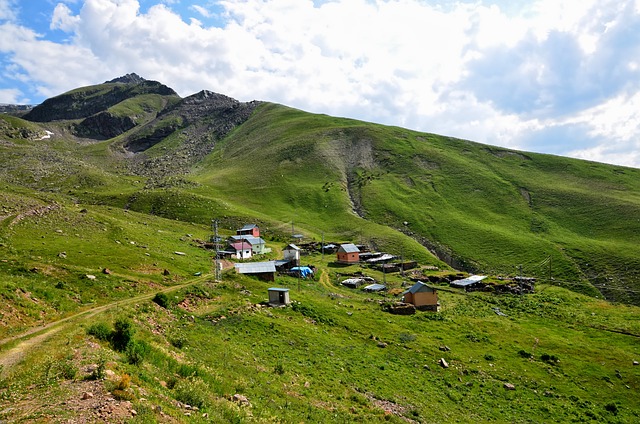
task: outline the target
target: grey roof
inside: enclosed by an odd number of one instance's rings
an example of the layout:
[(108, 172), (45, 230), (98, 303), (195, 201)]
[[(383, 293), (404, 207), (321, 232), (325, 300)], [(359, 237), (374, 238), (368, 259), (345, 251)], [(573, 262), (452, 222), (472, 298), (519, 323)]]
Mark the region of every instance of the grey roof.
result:
[(402, 293), (402, 295), (406, 295), (404, 294), (410, 293), (414, 294), (420, 292), (435, 292), (436, 290), (422, 282), (418, 281), (410, 288)]
[(454, 281), (450, 283), (450, 286), (455, 287), (465, 287), (481, 281), (487, 277), (485, 276), (473, 275), (469, 277), (468, 278)]
[(295, 244), (292, 243), (288, 245), (284, 250), (294, 250), (298, 251), (301, 250), (300, 248), (295, 245)]
[(353, 253), (360, 252), (360, 251), (356, 245), (351, 243), (346, 243), (348, 244), (344, 244), (340, 245), (339, 251), (347, 253)]
[(366, 291), (381, 291), (386, 289), (386, 285), (382, 284), (374, 283), (376, 284), (371, 284), (364, 287), (363, 290)]
[(266, 244), (266, 243), (261, 237), (257, 237), (249, 235), (234, 235), (230, 237), (230, 238), (236, 241), (240, 241), (244, 240), (248, 242), (253, 246), (259, 245), (262, 244)]
[(289, 290), (288, 288), (268, 288), (268, 291), (286, 292), (290, 291)]
[(239, 263), (235, 264), (236, 271), (242, 274), (251, 274), (276, 272), (275, 265), (275, 261), (270, 261), (266, 262), (261, 262)]
[(239, 230), (241, 231), (246, 230), (250, 230), (257, 227), (257, 225), (255, 224), (246, 224)]

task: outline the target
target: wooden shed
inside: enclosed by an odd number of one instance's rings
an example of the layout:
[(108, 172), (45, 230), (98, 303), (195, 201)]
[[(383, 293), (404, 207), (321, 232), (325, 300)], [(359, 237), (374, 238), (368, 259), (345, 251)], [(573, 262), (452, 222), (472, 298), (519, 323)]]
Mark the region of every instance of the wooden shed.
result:
[(268, 288), (269, 300), (269, 306), (285, 306), (290, 304), (289, 289), (285, 288)]
[(409, 289), (402, 293), (404, 302), (412, 304), (419, 310), (427, 310), (438, 311), (439, 307), (437, 292), (437, 290), (419, 281), (418, 281)]
[(358, 263), (359, 259), (360, 249), (355, 245), (351, 243), (341, 244), (337, 252), (337, 262), (347, 264)]

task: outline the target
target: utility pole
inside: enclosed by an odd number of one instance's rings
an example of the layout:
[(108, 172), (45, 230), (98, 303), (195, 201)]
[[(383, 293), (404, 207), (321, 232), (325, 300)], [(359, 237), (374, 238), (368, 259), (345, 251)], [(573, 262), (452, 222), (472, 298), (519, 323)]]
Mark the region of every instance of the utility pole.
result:
[(322, 260), (324, 260), (324, 232), (322, 232), (322, 239), (321, 250)]
[(215, 251), (215, 259), (214, 280), (217, 282), (221, 280), (221, 265), (219, 257), (219, 247), (218, 224), (218, 219), (214, 219), (212, 222), (214, 232), (214, 236), (213, 240)]

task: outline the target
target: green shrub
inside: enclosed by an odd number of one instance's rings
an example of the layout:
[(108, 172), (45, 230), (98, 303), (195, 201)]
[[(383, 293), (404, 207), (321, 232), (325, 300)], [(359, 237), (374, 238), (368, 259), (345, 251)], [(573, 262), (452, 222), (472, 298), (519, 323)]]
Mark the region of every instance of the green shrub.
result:
[(617, 415), (618, 413), (618, 406), (614, 403), (612, 402), (605, 405), (605, 410), (606, 410), (614, 415)]
[(166, 309), (170, 307), (170, 300), (168, 296), (164, 293), (157, 293), (152, 300), (153, 302)]
[(548, 354), (547, 353), (543, 353), (541, 356), (541, 360), (552, 364), (559, 362), (559, 358), (557, 356)]
[(97, 323), (93, 324), (87, 328), (87, 334), (94, 337), (99, 340), (106, 341), (110, 340), (112, 331), (106, 323), (102, 322)]
[(205, 383), (199, 379), (185, 379), (187, 380), (182, 380), (177, 383), (174, 388), (174, 398), (183, 403), (200, 408), (205, 408), (208, 404), (208, 398), (207, 394), (209, 390)]
[(141, 364), (148, 355), (150, 351), (150, 346), (145, 342), (141, 340), (130, 340), (126, 347), (125, 354), (126, 352), (127, 359), (130, 364), (137, 365)]
[(177, 370), (178, 375), (185, 378), (190, 377), (201, 377), (203, 374), (199, 367), (197, 365), (187, 364), (180, 364)]
[(122, 317), (117, 319), (114, 325), (114, 330), (111, 335), (111, 343), (114, 350), (121, 351), (125, 351), (132, 338), (135, 331), (133, 327), (132, 322), (127, 318)]
[(526, 351), (522, 349), (518, 351), (518, 353), (521, 357), (529, 359), (533, 357), (533, 354)]

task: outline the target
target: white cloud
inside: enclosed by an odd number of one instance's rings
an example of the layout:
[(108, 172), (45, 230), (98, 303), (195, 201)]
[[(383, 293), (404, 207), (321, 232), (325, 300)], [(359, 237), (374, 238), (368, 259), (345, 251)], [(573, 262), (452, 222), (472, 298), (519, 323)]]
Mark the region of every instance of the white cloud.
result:
[(209, 18), (213, 16), (213, 14), (207, 9), (206, 8), (199, 5), (192, 5), (190, 8), (194, 10), (201, 15), (206, 18)]
[[(52, 11), (50, 29), (66, 31), (69, 37), (64, 44), (47, 41), (33, 29), (15, 26), (1, 27), (0, 51), (10, 56), (11, 66), (2, 73), (31, 79), (45, 97), (81, 85), (101, 82), (132, 71), (164, 83), (185, 96), (206, 88), (244, 100), (269, 100), (312, 111), (397, 125), (511, 147), (611, 161), (615, 156), (596, 144), (614, 138), (618, 150), (638, 148), (631, 142), (640, 135), (636, 114), (640, 84), (640, 32), (640, 0), (540, 0), (506, 10), (494, 4), (448, 2), (447, 6), (416, 0), (337, 0), (326, 2), (306, 0), (229, 0), (204, 2), (186, 7), (175, 1), (162, 1), (142, 12), (138, 0), (84, 0), (75, 12), (61, 2)], [(220, 27), (208, 26), (188, 15), (192, 12), (206, 18), (215, 17)], [(569, 136), (575, 138), (562, 147), (551, 147), (552, 136), (559, 140)], [(0, 0), (0, 13), (9, 0)], [(636, 154), (633, 165), (640, 166), (640, 160)]]
[(0, 104), (18, 104), (22, 99), (22, 94), (20, 90), (16, 89), (0, 89)]
[(50, 28), (53, 29), (59, 29), (67, 32), (72, 31), (77, 27), (80, 22), (80, 17), (76, 16), (73, 16), (71, 11), (68, 6), (62, 3), (60, 3), (55, 7), (51, 21)]
[(17, 18), (16, 8), (17, 0), (0, 0), (0, 21), (4, 20), (9, 21), (15, 21)]

